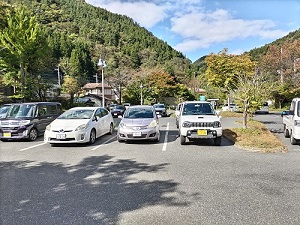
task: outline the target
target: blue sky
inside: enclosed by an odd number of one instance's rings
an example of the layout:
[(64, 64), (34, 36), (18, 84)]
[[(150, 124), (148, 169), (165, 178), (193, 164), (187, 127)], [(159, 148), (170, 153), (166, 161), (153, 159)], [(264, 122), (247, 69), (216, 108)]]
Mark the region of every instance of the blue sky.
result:
[(217, 53), (226, 47), (231, 54), (240, 54), (251, 49), (262, 46), (286, 35), (290, 32), (300, 28), (300, 0), (163, 0), (86, 0), (86, 2), (94, 6), (104, 8), (111, 12), (126, 15), (134, 20), (141, 26), (152, 32), (155, 36), (165, 41), (175, 49), (181, 52), (193, 62), (203, 56), (212, 53)]

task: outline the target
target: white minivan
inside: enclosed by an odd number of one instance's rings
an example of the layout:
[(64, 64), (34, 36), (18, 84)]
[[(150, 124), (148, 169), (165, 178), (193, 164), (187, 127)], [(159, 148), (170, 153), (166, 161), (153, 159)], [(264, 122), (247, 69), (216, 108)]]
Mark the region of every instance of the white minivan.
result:
[(284, 132), (284, 136), (290, 138), (290, 142), (294, 145), (300, 142), (300, 98), (294, 98), (291, 103), (290, 108), (288, 111), (283, 111), (281, 115), (282, 115), (283, 119)]

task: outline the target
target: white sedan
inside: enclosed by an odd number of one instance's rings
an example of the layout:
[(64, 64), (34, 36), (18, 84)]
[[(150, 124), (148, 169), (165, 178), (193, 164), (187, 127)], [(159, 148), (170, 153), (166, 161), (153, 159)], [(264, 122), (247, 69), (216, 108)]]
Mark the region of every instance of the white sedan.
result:
[(84, 143), (88, 142), (93, 145), (97, 138), (108, 133), (108, 134), (112, 134), (114, 127), (114, 122), (112, 116), (110, 112), (104, 108), (100, 107), (75, 107), (68, 110), (55, 119), (52, 123), (47, 126), (44, 136), (44, 142), (52, 144), (67, 143)]

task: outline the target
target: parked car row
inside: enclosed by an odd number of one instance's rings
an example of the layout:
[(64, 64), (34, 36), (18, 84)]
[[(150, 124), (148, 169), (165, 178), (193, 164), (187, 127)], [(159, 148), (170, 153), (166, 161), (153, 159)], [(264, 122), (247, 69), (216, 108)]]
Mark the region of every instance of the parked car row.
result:
[[(39, 136), (44, 134), (44, 142), (53, 145), (61, 143), (94, 143), (98, 137), (107, 134), (112, 134), (114, 129), (114, 123), (113, 116), (121, 118), (117, 132), (117, 139), (119, 142), (136, 140), (149, 140), (158, 142), (160, 138), (160, 134), (159, 117), (166, 115), (165, 105), (159, 104), (154, 106), (144, 105), (128, 106), (127, 110), (123, 105), (118, 112), (118, 105), (114, 107), (111, 111), (101, 107), (74, 107), (61, 114), (61, 103), (41, 102), (39, 103), (30, 103), (12, 104), (4, 118), (0, 119), (0, 139), (3, 141), (13, 139), (19, 139), (24, 138), (33, 141)], [(185, 144), (187, 140), (191, 141), (203, 138), (213, 138), (216, 145), (221, 145), (222, 129), (220, 119), (210, 103), (205, 101), (189, 101), (178, 104), (176, 111), (176, 123), (179, 130), (181, 144)]]

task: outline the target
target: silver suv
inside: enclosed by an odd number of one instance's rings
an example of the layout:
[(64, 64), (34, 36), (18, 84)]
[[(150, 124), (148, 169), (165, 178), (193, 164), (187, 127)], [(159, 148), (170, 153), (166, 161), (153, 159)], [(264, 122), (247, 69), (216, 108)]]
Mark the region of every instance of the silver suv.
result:
[(222, 135), (222, 126), (220, 120), (220, 118), (214, 110), (210, 102), (204, 101), (189, 101), (183, 103), (180, 111), (179, 124), (180, 142), (183, 146), (186, 142), (186, 140), (192, 141), (197, 139), (210, 138), (214, 139), (214, 144), (218, 146), (221, 145)]

